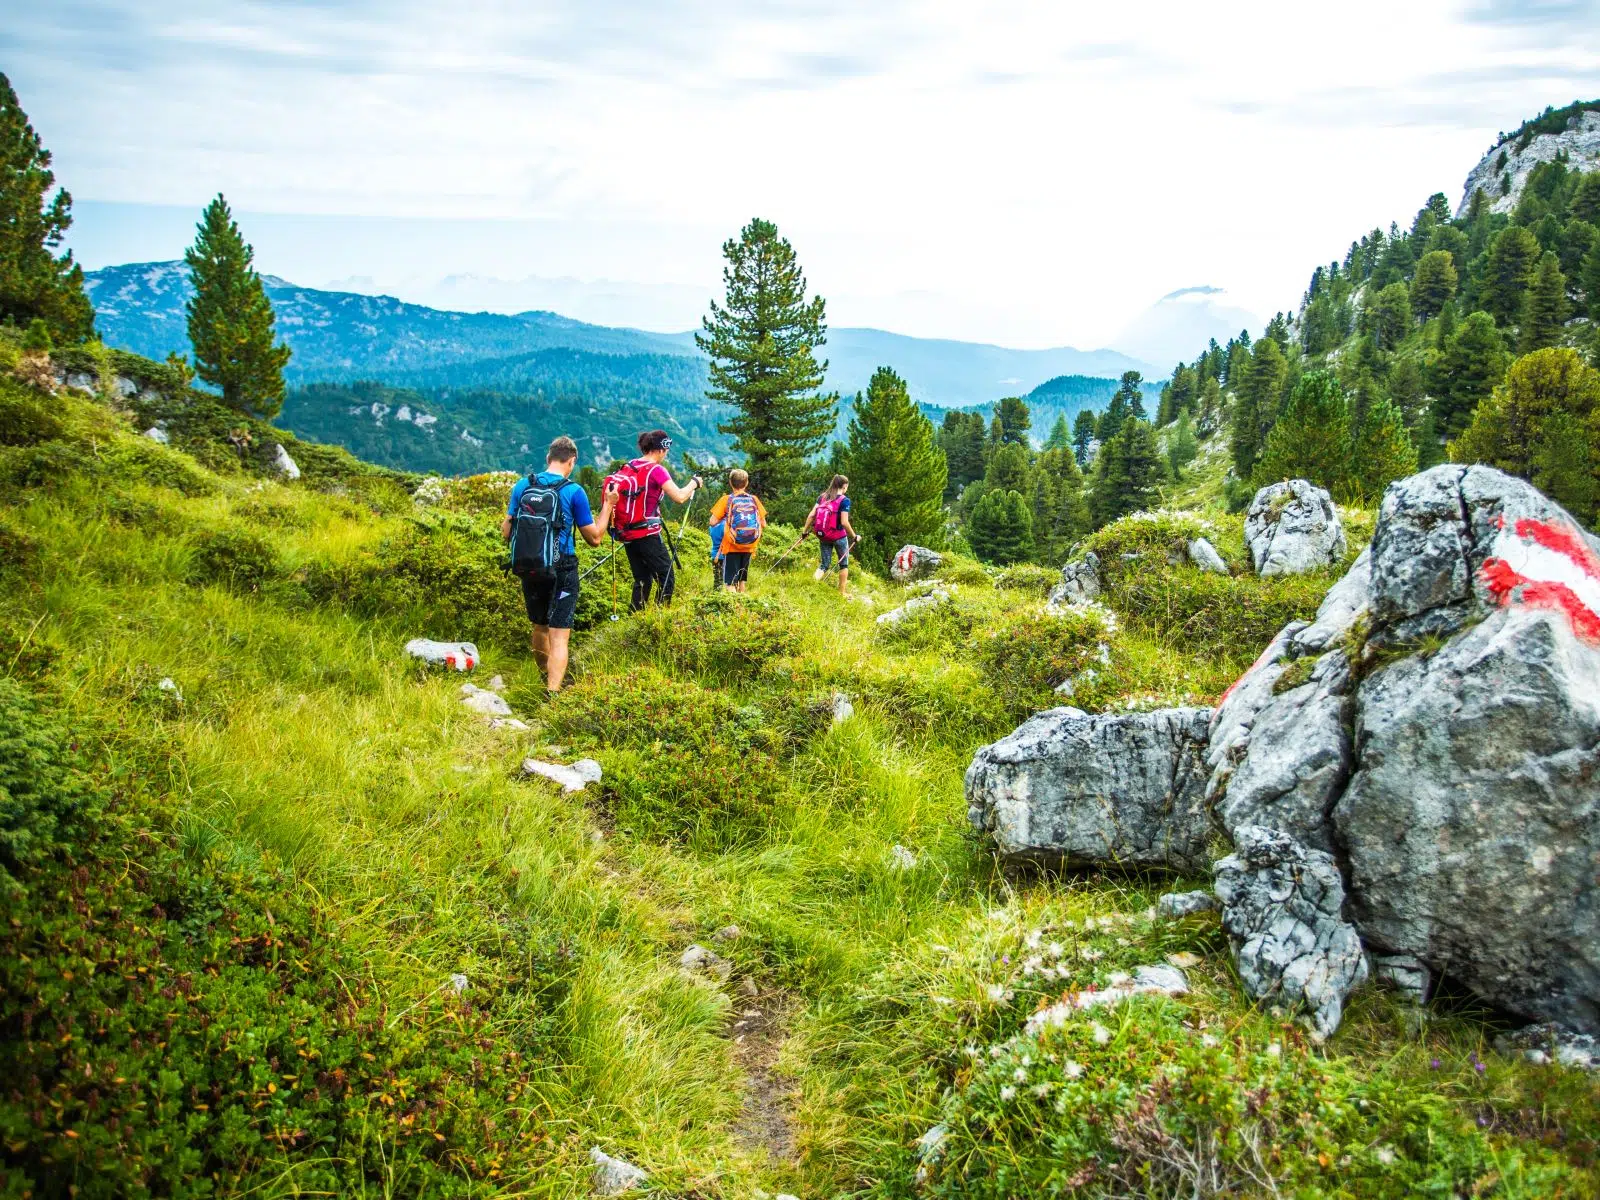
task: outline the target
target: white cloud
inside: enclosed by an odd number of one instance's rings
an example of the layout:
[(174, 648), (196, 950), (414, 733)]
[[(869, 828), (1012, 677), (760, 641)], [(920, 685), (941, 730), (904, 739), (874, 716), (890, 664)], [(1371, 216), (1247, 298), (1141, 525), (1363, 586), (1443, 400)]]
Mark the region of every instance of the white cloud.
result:
[[(517, 5), (471, 0), (450, 3), (68, 0), (10, 8), (0, 44), (25, 104), (57, 155), (58, 173), (79, 198), (195, 206), (222, 189), (240, 212), (398, 217), (346, 246), (316, 245), (324, 221), (247, 224), (265, 268), (318, 283), (346, 275), (566, 277), (714, 288), (718, 243), (756, 212), (778, 221), (839, 321), (1016, 345), (1093, 344), (1109, 337), (1158, 295), (1198, 280), (1216, 281), (1244, 308), (1270, 313), (1297, 298), (1314, 263), (1336, 257), (1359, 231), (1409, 217), (1433, 190), (1451, 195), (1495, 133), (1548, 104), (1600, 93), (1600, 22), (1586, 22), (1587, 4), (1346, 3), (1333, 8), (1265, 3), (1068, 6), (1043, 0), (741, 3), (736, 0), (577, 0)], [(510, 233), (496, 248), (464, 232), (464, 220)]]

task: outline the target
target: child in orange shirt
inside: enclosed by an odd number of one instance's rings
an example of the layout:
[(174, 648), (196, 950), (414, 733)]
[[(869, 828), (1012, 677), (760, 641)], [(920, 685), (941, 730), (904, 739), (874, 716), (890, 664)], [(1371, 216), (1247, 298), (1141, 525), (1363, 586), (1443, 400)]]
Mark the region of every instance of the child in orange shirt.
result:
[(730, 492), (717, 500), (708, 518), (713, 525), (721, 521), (724, 525), (721, 547), (723, 584), (741, 593), (746, 591), (749, 565), (767, 523), (766, 511), (760, 500), (748, 492), (749, 475), (744, 469), (733, 469), (729, 475)]

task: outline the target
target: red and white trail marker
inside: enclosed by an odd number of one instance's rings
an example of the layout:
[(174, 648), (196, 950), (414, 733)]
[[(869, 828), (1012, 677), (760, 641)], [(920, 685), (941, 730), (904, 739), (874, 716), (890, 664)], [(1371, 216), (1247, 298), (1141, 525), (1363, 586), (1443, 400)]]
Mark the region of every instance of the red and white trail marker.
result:
[(1518, 604), (1564, 612), (1576, 634), (1585, 641), (1600, 644), (1600, 559), (1581, 533), (1560, 520), (1542, 521), (1529, 518), (1518, 519), (1510, 529), (1503, 514), (1497, 520), (1498, 530), (1489, 556), (1480, 569), (1480, 578), (1502, 605)]

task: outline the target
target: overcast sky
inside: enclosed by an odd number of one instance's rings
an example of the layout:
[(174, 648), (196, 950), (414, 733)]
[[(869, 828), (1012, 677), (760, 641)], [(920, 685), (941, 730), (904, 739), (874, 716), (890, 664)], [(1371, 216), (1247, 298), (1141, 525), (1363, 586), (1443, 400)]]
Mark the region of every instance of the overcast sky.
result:
[(1314, 264), (1338, 255), (1361, 230), (1409, 218), (1432, 191), (1451, 197), (1496, 134), (1547, 105), (1600, 96), (1600, 1), (1358, 0), (1312, 5), (1226, 0), (1125, 4), (948, 0), (525, 0), (271, 0), (0, 0), (0, 59), (80, 206), (74, 243), (87, 265), (177, 256), (203, 203), (220, 189), (241, 215), (261, 268), (314, 286), (358, 276), (413, 292), (450, 273), (656, 284), (664, 327), (718, 282), (720, 242), (754, 214), (773, 219), (795, 245), (834, 322), (1024, 346), (1104, 344), (1156, 298), (1183, 286), (1217, 285), (1232, 303), (1265, 314), (1296, 301)]

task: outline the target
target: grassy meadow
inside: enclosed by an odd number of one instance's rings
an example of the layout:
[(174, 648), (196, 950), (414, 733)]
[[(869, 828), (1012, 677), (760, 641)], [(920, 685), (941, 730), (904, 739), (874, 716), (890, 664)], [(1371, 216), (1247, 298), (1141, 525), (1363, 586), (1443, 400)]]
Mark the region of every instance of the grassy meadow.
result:
[[(588, 581), (568, 691), (546, 700), (515, 584), (497, 566), (502, 480), (421, 481), (285, 438), (306, 476), (281, 483), (259, 461), (265, 426), (240, 451), (226, 415), (157, 377), (134, 399), (111, 386), (130, 363), (101, 354), (104, 395), (47, 394), (14, 344), (0, 344), (0, 1041), (0, 1196), (576, 1196), (588, 1194), (592, 1145), (647, 1168), (652, 1195), (701, 1198), (1117, 1195), (1582, 1196), (1600, 1193), (1600, 1086), (1583, 1074), (1501, 1058), (1489, 1047), (1502, 1022), (1457, 996), (1420, 1009), (1367, 989), (1327, 1046), (1242, 995), (1214, 916), (1157, 919), (1155, 897), (1200, 882), (1111, 874), (1007, 875), (967, 826), (961, 778), (972, 754), (1077, 680), (1072, 703), (1097, 711), (1215, 700), (1284, 620), (1311, 613), (1333, 577), (1263, 582), (1246, 571), (1241, 526), (1201, 475), (1163, 516), (1127, 519), (1093, 537), (1110, 581), (1105, 608), (1054, 618), (1043, 607), (1053, 571), (947, 563), (952, 601), (887, 630), (874, 620), (910, 592), (856, 569), (851, 600), (812, 579), (812, 546), (769, 573), (786, 531), (774, 529), (744, 598), (711, 593), (704, 530), (686, 533), (678, 603), (634, 617), (614, 608), (609, 564)], [(479, 685), (498, 673), (527, 732), (494, 727), (459, 704), (462, 676), (424, 670), (400, 650), (414, 635), (477, 641)], [(1031, 1035), (1026, 1018), (1062, 994), (1162, 960), (1183, 965), (1193, 991), (1088, 1011)], [(599, 759), (605, 779), (576, 797), (518, 770), (525, 756)], [(1169, 555), (1197, 530), (1241, 573), (1209, 577)], [(691, 943), (727, 959), (727, 978), (679, 967)], [(1351, 513), (1352, 559), (1371, 530), (1371, 514)], [(172, 446), (138, 435), (159, 418)]]

